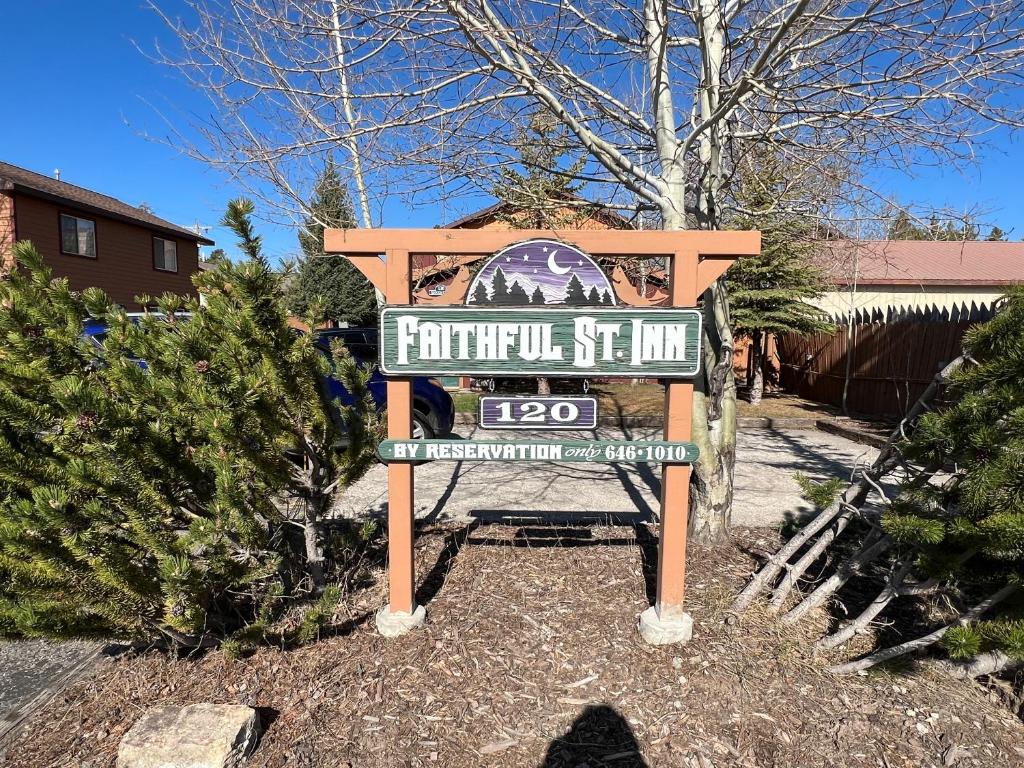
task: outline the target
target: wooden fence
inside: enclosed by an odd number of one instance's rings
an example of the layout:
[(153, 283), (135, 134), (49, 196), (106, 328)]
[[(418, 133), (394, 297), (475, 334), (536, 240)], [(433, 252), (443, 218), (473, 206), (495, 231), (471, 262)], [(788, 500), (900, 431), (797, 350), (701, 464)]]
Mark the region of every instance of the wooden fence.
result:
[(834, 334), (816, 334), (808, 336), (784, 335), (777, 339), (781, 383), (784, 389), (805, 399), (841, 406), (847, 374), (847, 355), (850, 359), (847, 407), (851, 414), (896, 417), (903, 415), (915, 402), (940, 368), (960, 354), (963, 335), (970, 326), (991, 317), (994, 309), (972, 305), (951, 310), (890, 308), (886, 311), (858, 312), (854, 318), (852, 335), (845, 320), (840, 321)]

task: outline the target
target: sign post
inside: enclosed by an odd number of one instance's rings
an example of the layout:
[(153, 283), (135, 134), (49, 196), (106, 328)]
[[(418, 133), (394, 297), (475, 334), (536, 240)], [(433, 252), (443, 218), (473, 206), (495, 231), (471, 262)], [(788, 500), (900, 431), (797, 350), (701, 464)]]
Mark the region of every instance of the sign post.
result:
[[(698, 455), (692, 442), (693, 377), (700, 372), (701, 313), (695, 309), (699, 297), (738, 257), (760, 253), (759, 232), (633, 231), (594, 231), (380, 230), (326, 230), (325, 252), (345, 255), (385, 297), (388, 306), (382, 313), (382, 370), (388, 377), (388, 438), (380, 448), (388, 466), (389, 603), (377, 615), (378, 630), (387, 637), (401, 634), (424, 622), (425, 608), (416, 604), (413, 548), (414, 464), (422, 456), (443, 459), (472, 452), (477, 460), (518, 461), (651, 461), (663, 464), (656, 604), (640, 615), (639, 628), (645, 641), (656, 644), (688, 641), (693, 623), (684, 608), (690, 465)], [(655, 376), (666, 379), (664, 440), (642, 442), (608, 441), (412, 441), (412, 375), (449, 373), (469, 375), (570, 376)], [(645, 309), (619, 309), (607, 289), (603, 297), (593, 284), (586, 302), (585, 284), (567, 286), (584, 303), (604, 306), (522, 307), (459, 307), (471, 286), (466, 265), (499, 253), (512, 254), (514, 243), (521, 243), (522, 264), (505, 255), (506, 270), (533, 288), (534, 305), (553, 289), (544, 268), (557, 276), (569, 273), (565, 252), (577, 259), (581, 274), (594, 274), (597, 265), (584, 252), (609, 258), (630, 256), (667, 257), (670, 262), (667, 306), (656, 307), (616, 270), (610, 285), (620, 302)], [(411, 254), (457, 258), (460, 272), (444, 292), (429, 293), (431, 309), (413, 305)], [(507, 282), (503, 276), (491, 285), (492, 294), (527, 296), (523, 284)], [(474, 295), (490, 295), (479, 284), (484, 271), (495, 267), (490, 261), (473, 281)], [(547, 414), (545, 425), (559, 421), (560, 416)]]

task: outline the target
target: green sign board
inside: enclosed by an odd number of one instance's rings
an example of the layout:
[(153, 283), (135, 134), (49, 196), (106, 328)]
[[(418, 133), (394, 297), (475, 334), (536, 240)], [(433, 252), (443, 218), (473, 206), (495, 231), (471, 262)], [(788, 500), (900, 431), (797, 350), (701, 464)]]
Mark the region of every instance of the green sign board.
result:
[(701, 315), (696, 309), (635, 309), (582, 306), (540, 307), (496, 307), (471, 305), (462, 307), (387, 307), (382, 310), (380, 331), (381, 369), (387, 376), (448, 374), (530, 376), (654, 376), (664, 378), (689, 378), (699, 373), (701, 361)]
[(378, 454), (383, 461), (461, 460), (519, 462), (545, 461), (607, 463), (619, 462), (632, 463), (694, 463), (700, 452), (695, 444), (688, 442), (660, 441), (599, 441), (576, 440), (556, 441), (533, 440), (499, 441), (455, 440), (389, 440), (379, 443)]

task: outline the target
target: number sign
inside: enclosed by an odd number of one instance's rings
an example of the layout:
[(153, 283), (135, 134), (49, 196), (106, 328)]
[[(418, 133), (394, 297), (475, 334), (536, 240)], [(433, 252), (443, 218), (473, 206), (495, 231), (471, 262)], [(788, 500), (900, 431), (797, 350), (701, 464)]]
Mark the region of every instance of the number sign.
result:
[(567, 377), (605, 375), (689, 378), (700, 372), (701, 314), (693, 309), (629, 309), (583, 306), (498, 308), (470, 306), (464, 307), (385, 307), (381, 314), (381, 370), (389, 376), (462, 374), (467, 375), (553, 376)]
[(519, 397), (481, 396), (480, 401), (479, 426), (485, 429), (594, 429), (597, 423), (597, 399), (592, 397)]
[(518, 440), (513, 442), (461, 440), (384, 440), (378, 446), (378, 454), (383, 461), (461, 460), (519, 462), (542, 461), (607, 463), (619, 462), (636, 463), (667, 463), (686, 464), (694, 462), (699, 454), (697, 446), (689, 442), (661, 441), (564, 441)]

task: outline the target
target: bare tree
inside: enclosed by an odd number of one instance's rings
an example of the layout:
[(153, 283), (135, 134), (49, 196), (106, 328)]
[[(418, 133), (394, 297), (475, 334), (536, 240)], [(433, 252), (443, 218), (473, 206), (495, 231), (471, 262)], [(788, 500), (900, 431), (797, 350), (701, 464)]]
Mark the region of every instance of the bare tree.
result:
[[(177, 62), (218, 104), (218, 118), (208, 128), (214, 156), (231, 167), (258, 175), (289, 195), (289, 171), (310, 156), (341, 145), (373, 171), (367, 194), (400, 186), (419, 194), (431, 188), (443, 195), (471, 184), (492, 185), (488, 174), (513, 160), (509, 141), (525, 115), (541, 107), (561, 122), (590, 159), (577, 178), (611, 187), (606, 198), (656, 212), (664, 229), (719, 228), (735, 204), (729, 192), (742, 157), (752, 147), (770, 145), (800, 177), (833, 177), (839, 168), (911, 167), (920, 163), (969, 163), (986, 133), (999, 126), (1020, 127), (1024, 0), (918, 0), (847, 2), (836, 0), (339, 0), (300, 3), (284, 0), (190, 0), (192, 20), (170, 21), (183, 46)], [(693, 475), (691, 533), (705, 541), (723, 536), (729, 523), (735, 443), (735, 390), (731, 366), (733, 343), (724, 288), (716, 282), (703, 297), (706, 327), (704, 371), (695, 388), (694, 438), (702, 453)], [(781, 192), (778, 210), (803, 212), (806, 202)], [(871, 187), (852, 178), (835, 180), (876, 196)]]

